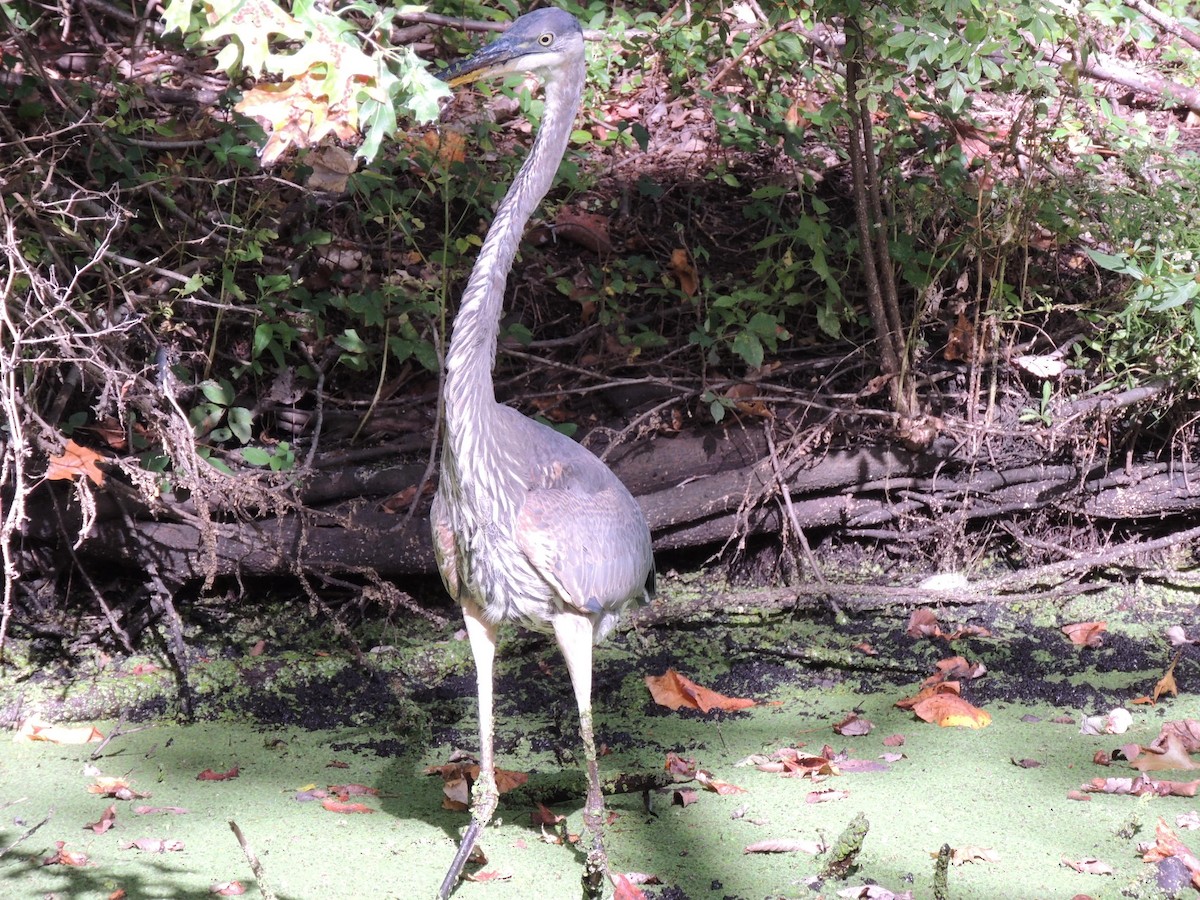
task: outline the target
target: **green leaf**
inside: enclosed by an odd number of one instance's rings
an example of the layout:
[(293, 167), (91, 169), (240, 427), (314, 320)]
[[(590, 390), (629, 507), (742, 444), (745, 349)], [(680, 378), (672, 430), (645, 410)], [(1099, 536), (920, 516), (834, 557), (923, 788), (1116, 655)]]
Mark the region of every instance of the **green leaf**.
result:
[(170, 0), (163, 9), (164, 35), (176, 30), (185, 35), (191, 31), (193, 0)]
[(244, 407), (230, 407), (228, 413), (226, 421), (230, 430), (240, 443), (245, 444), (251, 440), (253, 415), (250, 410)]
[(335, 343), (344, 350), (350, 353), (359, 354), (364, 354), (367, 350), (367, 345), (359, 336), (355, 329), (347, 329), (342, 334), (335, 337)]
[(241, 451), (242, 457), (247, 464), (258, 466), (266, 466), (270, 465), (273, 459), (273, 455), (269, 453), (264, 449), (260, 447), (244, 447)]
[(199, 386), (203, 394), (212, 403), (227, 407), (233, 402), (234, 394), (232, 387), (228, 381), (224, 379), (217, 381), (210, 379), (202, 382)]
[(735, 338), (732, 344), (733, 351), (739, 356), (752, 368), (759, 368), (762, 364), (764, 356), (763, 346), (757, 335), (748, 330), (743, 330)]

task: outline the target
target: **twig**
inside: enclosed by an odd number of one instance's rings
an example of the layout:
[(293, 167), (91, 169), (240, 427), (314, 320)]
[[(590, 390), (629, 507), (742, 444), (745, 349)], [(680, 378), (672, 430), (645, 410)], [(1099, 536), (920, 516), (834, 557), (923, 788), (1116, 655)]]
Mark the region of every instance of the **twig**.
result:
[(234, 820), (229, 820), (229, 824), (246, 858), (255, 877), (261, 894), (264, 900), (276, 900), (276, 896), (268, 885), (263, 866), (238, 825)]
[(24, 841), (30, 837), (42, 827), (50, 821), (56, 811), (52, 807), (43, 819), (39, 822), (32, 826), (5, 848), (0, 849), (0, 859)]
[(1183, 41), (1193, 48), (1200, 51), (1200, 35), (1185, 26), (1176, 19), (1157, 9), (1145, 0), (1123, 0), (1129, 7), (1137, 11), (1171, 35)]
[(116, 725), (107, 737), (104, 738), (91, 753), (90, 758), (94, 760), (98, 759), (107, 745), (114, 740), (119, 737), (127, 736), (138, 732), (156, 727), (155, 725), (146, 725), (126, 730), (122, 728), (124, 721), (123, 713)]

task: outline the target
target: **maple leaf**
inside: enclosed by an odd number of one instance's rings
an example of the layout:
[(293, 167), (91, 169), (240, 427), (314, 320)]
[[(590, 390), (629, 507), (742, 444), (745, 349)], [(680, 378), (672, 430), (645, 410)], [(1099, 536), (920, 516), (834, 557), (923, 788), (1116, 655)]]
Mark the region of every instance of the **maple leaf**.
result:
[(97, 466), (98, 462), (105, 461), (105, 457), (88, 448), (80, 446), (74, 440), (67, 440), (63, 455), (50, 457), (46, 475), (46, 480), (75, 480), (84, 475), (98, 487), (103, 485), (105, 475)]
[(232, 42), (218, 54), (217, 65), (229, 72), (239, 63), (254, 74), (262, 71), (271, 55), (270, 35), (279, 34), (297, 42), (306, 42), (308, 38), (307, 28), (270, 0), (244, 0), (202, 33), (201, 41), (212, 42), (227, 36)]

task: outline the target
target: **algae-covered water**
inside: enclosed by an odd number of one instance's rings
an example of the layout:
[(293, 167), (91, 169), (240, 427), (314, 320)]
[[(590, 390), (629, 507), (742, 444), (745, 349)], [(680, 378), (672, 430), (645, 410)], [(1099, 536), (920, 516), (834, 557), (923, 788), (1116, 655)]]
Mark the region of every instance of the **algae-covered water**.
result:
[[(1166, 721), (1200, 716), (1196, 655), (1186, 646), (1174, 673), (1181, 693), (1151, 706), (1130, 703), (1152, 689), (1176, 651), (1162, 635), (1186, 607), (1093, 596), (1076, 608), (957, 608), (940, 613), (946, 624), (983, 623), (992, 635), (948, 641), (904, 635), (909, 609), (861, 613), (838, 625), (822, 611), (701, 621), (628, 631), (598, 649), (595, 695), (602, 773), (661, 778), (668, 752), (692, 760), (712, 778), (744, 789), (723, 795), (700, 788), (685, 806), (673, 787), (609, 796), (608, 853), (615, 870), (655, 875), (646, 896), (668, 898), (830, 897), (851, 886), (873, 883), (920, 898), (933, 897), (934, 857), (944, 844), (977, 861), (951, 866), (947, 887), (952, 898), (1154, 897), (1156, 869), (1138, 851), (1162, 818), (1186, 843), (1200, 845), (1176, 818), (1198, 808), (1193, 797), (1067, 796), (1092, 778), (1137, 775), (1121, 761), (1103, 768), (1093, 758), (1126, 743), (1149, 744)], [(468, 814), (443, 808), (442, 780), (424, 771), (476, 746), (472, 668), (457, 627), (414, 622), (364, 641), (367, 667), (309, 622), (302, 641), (277, 615), (247, 625), (193, 660), (197, 721), (180, 725), (172, 714), (178, 689), (167, 667), (147, 672), (146, 660), (89, 659), (66, 670), (12, 669), (0, 691), (9, 720), (75, 721), (116, 736), (92, 758), (97, 745), (11, 740), (0, 745), (0, 897), (173, 898), (212, 896), (211, 887), (238, 880), (255, 897), (261, 887), (229, 824), (236, 822), (260, 865), (264, 883), (278, 898), (433, 898)], [(482, 838), (487, 863), (470, 867), (482, 880), (459, 885), (460, 899), (578, 897), (583, 846), (551, 842), (554, 832), (531, 823), (534, 795), (567, 817), (567, 832), (583, 832), (575, 711), (564, 665), (544, 638), (513, 631), (501, 644), (497, 744), (501, 767), (530, 775), (529, 786), (503, 799), (497, 821)], [(988, 674), (963, 684), (963, 695), (992, 716), (986, 728), (939, 728), (894, 705), (917, 690), (938, 659), (958, 654), (987, 666)], [(741, 712), (670, 711), (653, 703), (643, 678), (669, 668), (732, 697), (751, 697), (763, 703)], [(848, 877), (816, 881), (828, 858), (806, 852), (746, 853), (747, 846), (769, 840), (832, 844), (859, 812), (870, 828)], [(818, 783), (745, 764), (785, 748), (833, 755), (837, 772)], [(1059, 626), (1107, 611), (1111, 614), (1104, 646), (1084, 649), (1068, 643)], [(1125, 735), (1082, 736), (1079, 722), (1116, 705), (1131, 710), (1134, 726)], [(853, 711), (874, 726), (865, 736), (843, 736), (833, 728)], [(119, 799), (90, 792), (106, 778), (119, 778), (135, 796)], [(329, 811), (307, 791), (332, 789), (333, 800), (362, 811)], [(1100, 860), (1113, 874), (1080, 874), (1063, 861)], [(114, 805), (115, 825), (102, 833), (90, 828)], [(139, 838), (171, 842), (138, 849)], [(1187, 781), (1186, 772), (1153, 774)]]

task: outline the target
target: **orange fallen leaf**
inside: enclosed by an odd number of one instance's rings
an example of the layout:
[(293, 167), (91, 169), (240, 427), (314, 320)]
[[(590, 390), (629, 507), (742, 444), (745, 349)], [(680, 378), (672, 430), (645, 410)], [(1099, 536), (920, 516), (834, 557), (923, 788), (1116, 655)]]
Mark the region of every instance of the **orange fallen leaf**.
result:
[(31, 718), (22, 723), (15, 738), (16, 742), (45, 742), (63, 745), (82, 744), (103, 741), (104, 735), (93, 726), (68, 726), (48, 724)]
[(1155, 843), (1144, 853), (1143, 860), (1147, 862), (1157, 862), (1172, 856), (1178, 858), (1190, 872), (1193, 886), (1200, 889), (1200, 858), (1177, 837), (1165, 820), (1160, 817), (1156, 826)]
[(373, 814), (375, 810), (361, 803), (348, 803), (342, 802), (330, 797), (322, 801), (323, 808), (331, 812), (341, 814)]
[(1070, 640), (1074, 644), (1091, 648), (1098, 648), (1104, 642), (1101, 636), (1107, 629), (1107, 623), (1102, 621), (1095, 621), (1070, 624), (1062, 627), (1062, 631)]
[(233, 779), (239, 777), (239, 768), (236, 765), (227, 771), (222, 773), (217, 773), (210, 768), (203, 771), (196, 776), (196, 780), (207, 781), (223, 781)]
[(231, 882), (215, 883), (210, 888), (210, 893), (219, 896), (239, 896), (244, 894), (246, 890), (244, 886), (238, 881), (229, 881)]
[(105, 457), (90, 449), (79, 445), (73, 440), (68, 440), (62, 455), (50, 457), (45, 477), (49, 480), (75, 480), (80, 477), (85, 476), (97, 486), (102, 486), (105, 478), (103, 471), (98, 468), (97, 463), (105, 461)]
[(924, 721), (935, 723), (941, 727), (954, 727), (981, 728), (991, 724), (991, 715), (984, 710), (974, 706), (957, 695), (945, 693), (939, 693), (919, 701), (912, 708), (914, 713)]
[(681, 675), (673, 669), (668, 669), (662, 676), (646, 676), (645, 681), (656, 703), (671, 709), (690, 708), (706, 713), (714, 709), (729, 711), (738, 710), (757, 705), (756, 701), (744, 698), (730, 698), (701, 686)]
[(672, 253), (668, 268), (679, 281), (680, 288), (686, 296), (691, 297), (695, 295), (699, 288), (699, 280), (697, 272), (690, 260), (688, 252), (682, 248), (676, 248)]

